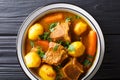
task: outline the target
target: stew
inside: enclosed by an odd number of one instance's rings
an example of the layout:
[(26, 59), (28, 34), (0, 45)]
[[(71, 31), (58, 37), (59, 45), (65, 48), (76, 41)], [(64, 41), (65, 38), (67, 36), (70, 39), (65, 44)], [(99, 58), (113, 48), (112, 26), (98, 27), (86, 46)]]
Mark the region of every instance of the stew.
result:
[(76, 80), (80, 79), (86, 74), (88, 70), (91, 66), (94, 60), (95, 54), (96, 56), (97, 42), (97, 34), (81, 16), (69, 12), (59, 11), (61, 12), (56, 12), (47, 14), (38, 20), (29, 28), (25, 43), (25, 53), (24, 60), (26, 64), (26, 65), (34, 74), (38, 76), (44, 80)]

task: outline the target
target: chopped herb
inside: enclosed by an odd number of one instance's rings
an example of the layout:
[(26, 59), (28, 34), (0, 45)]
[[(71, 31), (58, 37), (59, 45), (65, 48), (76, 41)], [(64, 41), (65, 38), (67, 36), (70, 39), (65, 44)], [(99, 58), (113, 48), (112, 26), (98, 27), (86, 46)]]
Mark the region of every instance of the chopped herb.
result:
[(75, 49), (73, 45), (69, 45), (68, 50), (69, 51), (75, 51)]
[(58, 40), (57, 43), (62, 45), (63, 41), (62, 40)]
[(89, 58), (93, 58), (93, 56), (89, 55), (86, 56)]
[(70, 22), (72, 18), (68, 17), (69, 18), (66, 18), (65, 22)]
[(70, 44), (70, 42), (68, 41), (66, 41), (66, 46), (69, 46)]
[(31, 41), (30, 42), (31, 47), (34, 47), (34, 43), (35, 42)]
[(91, 64), (91, 62), (87, 59), (83, 62), (84, 66), (87, 66)]
[(70, 43), (71, 42), (67, 41), (58, 40), (57, 43), (60, 44), (66, 48), (68, 48), (70, 44)]
[(57, 50), (59, 46), (57, 43), (53, 49), (54, 51), (58, 51)]
[(75, 15), (76, 19), (80, 19), (80, 16), (76, 15), (76, 17)]
[(59, 71), (62, 66), (60, 65), (56, 66), (54, 66), (54, 70), (57, 72), (59, 72)]
[(71, 42), (67, 41), (65, 43), (64, 41), (62, 45), (67, 49), (69, 47), (70, 43)]
[(57, 73), (56, 78), (55, 80), (61, 80), (63, 77), (64, 76), (60, 73)]
[(50, 32), (44, 32), (44, 34), (39, 36), (41, 38), (39, 39), (51, 41), (50, 34)]
[(47, 39), (50, 34), (49, 32), (45, 32), (43, 37), (45, 41)]
[(38, 49), (38, 53), (41, 58), (45, 58), (45, 51), (44, 53), (40, 47)]
[(62, 66), (60, 65), (56, 66), (53, 66), (53, 69), (57, 72), (56, 77), (56, 79), (54, 80), (61, 80), (63, 77), (63, 75), (61, 71)]
[(49, 25), (51, 26), (49, 28), (50, 32), (53, 32), (55, 27), (57, 26), (57, 23), (53, 23)]
[(50, 43), (52, 40), (50, 37), (51, 36), (48, 36), (47, 39)]

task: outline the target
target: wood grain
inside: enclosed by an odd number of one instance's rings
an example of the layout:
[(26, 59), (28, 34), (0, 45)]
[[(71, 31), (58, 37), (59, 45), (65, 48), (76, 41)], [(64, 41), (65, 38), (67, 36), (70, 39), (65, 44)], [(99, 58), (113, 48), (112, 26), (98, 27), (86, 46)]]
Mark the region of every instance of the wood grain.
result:
[(100, 79), (104, 80), (106, 79), (110, 80), (114, 79), (120, 79), (120, 75), (119, 77), (120, 71), (120, 60), (119, 56), (120, 56), (119, 52), (120, 44), (120, 4), (120, 0), (78, 0), (36, 0), (0, 0), (0, 80), (30, 80), (25, 74), (21, 68), (17, 58), (16, 45), (16, 40), (18, 31), (22, 23), (29, 14), (33, 11), (39, 7), (42, 7), (48, 4), (61, 2), (62, 3), (68, 3), (73, 4), (80, 7), (84, 9), (88, 12), (96, 19), (100, 26), (104, 34), (105, 40), (106, 49), (104, 59), (102, 65), (99, 70), (93, 78), (93, 80), (98, 80)]

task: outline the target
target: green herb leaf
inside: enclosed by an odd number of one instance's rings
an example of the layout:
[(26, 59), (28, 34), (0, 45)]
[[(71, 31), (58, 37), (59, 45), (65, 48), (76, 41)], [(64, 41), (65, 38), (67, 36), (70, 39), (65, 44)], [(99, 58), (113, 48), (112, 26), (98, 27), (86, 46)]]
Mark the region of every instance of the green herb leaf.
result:
[(62, 80), (63, 76), (61, 73), (57, 73), (56, 78), (55, 80)]
[(43, 37), (45, 41), (46, 39), (47, 41), (47, 39), (50, 34), (49, 32), (45, 32)]
[(75, 49), (73, 45), (69, 45), (68, 50), (69, 51), (75, 51)]
[(35, 42), (31, 41), (30, 42), (31, 47), (34, 47), (34, 43)]
[(54, 51), (58, 51), (57, 50), (59, 46), (57, 43), (53, 49)]
[(65, 22), (70, 22), (72, 18), (68, 17), (69, 18), (66, 18)]
[(87, 66), (91, 64), (91, 62), (87, 59), (85, 59), (85, 61), (83, 63), (84, 66)]
[(80, 16), (76, 15), (76, 17), (75, 15), (76, 19), (80, 19)]
[(62, 66), (60, 65), (56, 66), (53, 67), (56, 72), (59, 72), (60, 68), (62, 68)]
[(47, 39), (50, 43), (52, 40), (50, 37), (51, 36), (48, 36)]
[(54, 27), (58, 26), (57, 25), (57, 23), (53, 23), (49, 25), (51, 26), (49, 28), (50, 32), (53, 32), (54, 31)]
[(60, 44), (66, 48), (68, 48), (70, 44), (70, 43), (71, 42), (67, 41), (58, 40), (57, 43)]
[(89, 55), (86, 56), (89, 58), (93, 58), (93, 56)]
[(62, 40), (58, 40), (57, 43), (62, 45), (63, 41)]
[(41, 38), (39, 39), (51, 41), (50, 34), (50, 32), (44, 32), (44, 34), (39, 36)]
[(66, 46), (69, 46), (70, 44), (70, 42), (68, 41), (66, 41)]
[(45, 58), (45, 51), (44, 53), (40, 47), (38, 49), (38, 53), (41, 58)]

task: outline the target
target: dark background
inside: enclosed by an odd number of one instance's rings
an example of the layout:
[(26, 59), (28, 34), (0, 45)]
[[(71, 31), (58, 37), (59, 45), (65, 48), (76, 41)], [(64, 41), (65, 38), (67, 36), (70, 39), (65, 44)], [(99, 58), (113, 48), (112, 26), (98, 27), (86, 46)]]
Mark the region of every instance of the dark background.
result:
[(108, 79), (108, 80), (112, 79), (113, 80), (119, 79), (120, 80), (120, 0), (0, 0), (0, 80), (29, 80), (29, 79), (22, 70), (19, 63), (17, 58), (16, 43), (17, 34), (21, 24), (28, 15), (37, 8), (51, 3), (55, 3), (60, 2), (73, 4), (80, 7), (84, 9), (88, 12), (96, 19), (100, 26), (103, 32), (105, 40), (106, 49), (104, 59), (102, 64), (99, 70), (96, 74), (92, 79), (93, 80), (100, 80), (98, 79), (104, 80)]

